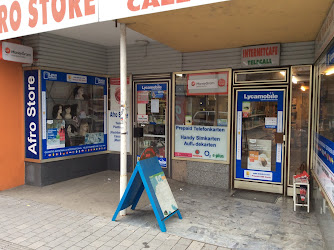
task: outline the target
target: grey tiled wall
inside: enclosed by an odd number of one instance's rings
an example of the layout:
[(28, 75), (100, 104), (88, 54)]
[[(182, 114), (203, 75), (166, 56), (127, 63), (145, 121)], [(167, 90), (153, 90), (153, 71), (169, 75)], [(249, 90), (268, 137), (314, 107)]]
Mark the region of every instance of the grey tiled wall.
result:
[(215, 187), (225, 189), (229, 189), (230, 185), (230, 166), (225, 164), (215, 163), (210, 163), (191, 161), (187, 161), (173, 160), (172, 173), (172, 178), (176, 180), (192, 184)]

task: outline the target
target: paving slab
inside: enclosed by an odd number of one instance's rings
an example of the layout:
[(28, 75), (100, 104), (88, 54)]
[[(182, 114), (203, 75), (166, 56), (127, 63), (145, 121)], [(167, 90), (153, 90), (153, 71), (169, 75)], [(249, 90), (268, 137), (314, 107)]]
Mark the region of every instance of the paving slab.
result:
[[(117, 222), (110, 222), (119, 200), (119, 172), (113, 171), (106, 171), (45, 187), (23, 186), (9, 190), (0, 192), (0, 240), (4, 241), (3, 245), (14, 247), (27, 247), (45, 243), (41, 248), (54, 248), (66, 245), (65, 241), (75, 242), (72, 248), (102, 248), (117, 249), (145, 247), (149, 246), (153, 249), (161, 247), (173, 249), (187, 247), (205, 249), (283, 249), (298, 247), (298, 249), (320, 249), (324, 246), (322, 236), (314, 213), (308, 213), (303, 209), (293, 212), (292, 197), (281, 197), (274, 203), (259, 202), (231, 197), (232, 191), (187, 184), (172, 180), (168, 180), (183, 217), (180, 221), (176, 215), (166, 221), (167, 233), (161, 233), (150, 204), (145, 192), (135, 211), (128, 210), (128, 215), (124, 217), (118, 215)], [(167, 240), (170, 239), (170, 244), (163, 244)]]

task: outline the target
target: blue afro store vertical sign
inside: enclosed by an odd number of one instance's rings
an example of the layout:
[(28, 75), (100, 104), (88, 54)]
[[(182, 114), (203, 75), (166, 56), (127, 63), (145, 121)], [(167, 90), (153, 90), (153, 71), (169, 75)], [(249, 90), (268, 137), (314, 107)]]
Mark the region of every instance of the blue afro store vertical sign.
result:
[(323, 188), (323, 190), (327, 195), (333, 206), (334, 204), (334, 142), (319, 134), (315, 134), (315, 168), (314, 168), (317, 178), (320, 182)]
[(28, 159), (33, 159), (38, 160), (40, 155), (39, 148), (40, 147), (39, 142), (39, 113), (38, 90), (38, 70), (34, 70), (32, 71), (25, 71), (24, 75), (25, 95), (25, 157)]

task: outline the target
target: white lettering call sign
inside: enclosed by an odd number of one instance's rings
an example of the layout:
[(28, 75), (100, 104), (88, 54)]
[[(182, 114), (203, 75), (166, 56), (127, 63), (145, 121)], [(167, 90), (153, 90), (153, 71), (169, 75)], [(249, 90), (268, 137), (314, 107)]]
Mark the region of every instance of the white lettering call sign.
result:
[(76, 26), (96, 22), (98, 22), (98, 0), (22, 0), (18, 1), (12, 0), (0, 1), (0, 40), (1, 40), (43, 32)]
[(175, 150), (174, 157), (182, 157), (200, 159), (210, 160), (225, 161), (227, 160), (227, 130), (225, 127), (207, 126), (195, 126), (175, 125)]

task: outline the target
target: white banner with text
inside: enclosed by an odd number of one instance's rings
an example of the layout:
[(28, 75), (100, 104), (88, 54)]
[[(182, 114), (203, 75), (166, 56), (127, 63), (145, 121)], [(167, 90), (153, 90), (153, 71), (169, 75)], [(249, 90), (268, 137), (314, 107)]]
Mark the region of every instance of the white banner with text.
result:
[(99, 17), (100, 21), (104, 21), (124, 18), (142, 15), (156, 13), (173, 10), (191, 7), (209, 4), (223, 2), (229, 0), (132, 0), (120, 1), (100, 0), (100, 4)]
[[(109, 89), (110, 105), (110, 109), (108, 113), (109, 121), (109, 128), (108, 135), (109, 139), (108, 144), (108, 150), (111, 151), (120, 152), (120, 147), (121, 135), (120, 131), (121, 127), (120, 99), (120, 86), (119, 79), (111, 78), (109, 81)], [(132, 120), (130, 115), (131, 113), (131, 98), (131, 86), (128, 79), (127, 89), (128, 111), (127, 109), (128, 114), (127, 131), (127, 152), (131, 152), (132, 144), (132, 132), (131, 134)]]
[(209, 160), (224, 161), (228, 160), (227, 153), (227, 143), (228, 138), (227, 131), (227, 127), (219, 126), (197, 126), (175, 125), (175, 150), (174, 157), (180, 157)]
[(82, 1), (64, 0), (59, 1), (51, 0), (22, 0), (18, 1), (12, 0), (7, 0), (5, 1), (1, 1), (0, 6), (0, 40), (3, 40), (28, 35), (49, 31), (98, 22), (98, 0), (80, 0)]

